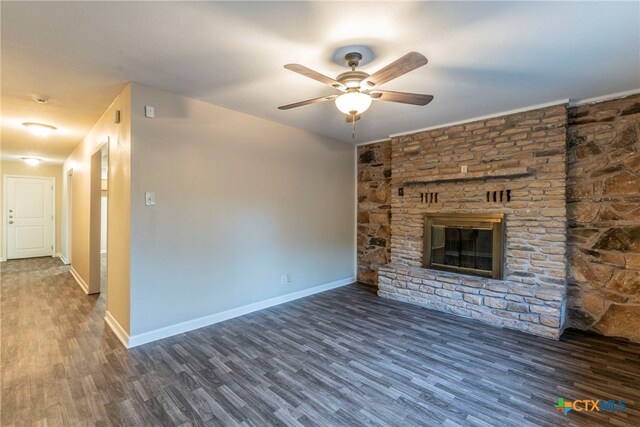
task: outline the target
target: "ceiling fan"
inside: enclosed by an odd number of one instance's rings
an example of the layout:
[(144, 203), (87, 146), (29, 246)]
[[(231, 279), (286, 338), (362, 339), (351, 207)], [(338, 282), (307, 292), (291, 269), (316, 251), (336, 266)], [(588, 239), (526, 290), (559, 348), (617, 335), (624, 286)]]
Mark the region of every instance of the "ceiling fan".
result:
[(376, 88), (385, 83), (427, 64), (428, 60), (425, 56), (417, 52), (411, 52), (407, 54), (371, 75), (365, 72), (356, 69), (362, 59), (362, 55), (357, 52), (352, 52), (345, 55), (345, 59), (351, 70), (342, 73), (333, 79), (299, 64), (288, 64), (283, 67), (315, 80), (328, 85), (342, 93), (302, 101), (278, 107), (282, 111), (306, 105), (327, 101), (334, 100), (337, 107), (341, 112), (347, 115), (346, 122), (354, 122), (360, 119), (360, 115), (370, 107), (372, 100), (377, 100), (425, 106), (435, 98), (430, 95), (380, 90)]

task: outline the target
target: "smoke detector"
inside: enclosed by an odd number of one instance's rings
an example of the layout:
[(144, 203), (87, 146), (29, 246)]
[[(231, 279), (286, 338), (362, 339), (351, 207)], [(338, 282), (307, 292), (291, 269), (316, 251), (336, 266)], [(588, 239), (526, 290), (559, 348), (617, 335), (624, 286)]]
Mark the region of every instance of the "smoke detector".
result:
[(49, 96), (45, 95), (34, 94), (33, 96), (32, 94), (32, 98), (36, 103), (41, 104), (46, 104), (50, 102), (51, 100), (51, 98)]

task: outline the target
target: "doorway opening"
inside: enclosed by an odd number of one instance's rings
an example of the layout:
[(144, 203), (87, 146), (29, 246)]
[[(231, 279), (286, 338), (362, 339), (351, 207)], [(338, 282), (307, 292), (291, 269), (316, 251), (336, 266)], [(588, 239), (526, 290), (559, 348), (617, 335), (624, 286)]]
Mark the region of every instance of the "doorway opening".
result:
[(89, 252), (89, 294), (107, 292), (107, 258), (108, 260), (107, 235), (108, 173), (108, 140), (91, 156), (90, 211)]
[(66, 236), (64, 245), (65, 249), (65, 252), (62, 260), (65, 264), (70, 265), (72, 260), (71, 252), (72, 246), (72, 211), (73, 205), (72, 201), (73, 193), (73, 167), (67, 171), (66, 180), (66, 201), (65, 205), (66, 207), (65, 224)]
[(100, 273), (100, 292), (106, 292), (107, 258), (107, 217), (108, 179), (108, 143), (102, 146), (101, 155), (101, 214), (100, 223), (101, 227), (100, 238), (100, 252), (101, 256)]

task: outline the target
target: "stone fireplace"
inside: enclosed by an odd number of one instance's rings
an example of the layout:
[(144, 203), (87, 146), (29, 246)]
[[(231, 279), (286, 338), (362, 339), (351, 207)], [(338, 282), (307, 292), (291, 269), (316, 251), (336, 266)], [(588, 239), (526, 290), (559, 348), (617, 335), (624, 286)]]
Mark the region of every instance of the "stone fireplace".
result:
[(564, 326), (567, 264), (566, 245), (566, 135), (567, 113), (565, 104), (396, 137), (391, 139), (390, 262), (378, 269), (378, 293), (382, 297), (403, 301), (551, 338), (558, 338)]

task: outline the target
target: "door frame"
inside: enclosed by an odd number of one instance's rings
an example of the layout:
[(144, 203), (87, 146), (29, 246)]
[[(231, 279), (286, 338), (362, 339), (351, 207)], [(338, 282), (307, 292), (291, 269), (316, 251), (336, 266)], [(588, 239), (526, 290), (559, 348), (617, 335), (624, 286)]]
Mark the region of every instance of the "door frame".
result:
[(52, 245), (53, 247), (51, 257), (56, 257), (56, 220), (57, 222), (56, 213), (56, 177), (22, 175), (6, 174), (3, 177), (3, 182), (2, 219), (2, 237), (3, 257), (2, 261), (6, 261), (8, 258), (8, 246), (7, 223), (6, 217), (7, 203), (7, 186), (9, 178), (21, 178), (46, 180), (50, 182), (52, 187), (52, 228)]
[(65, 253), (61, 259), (67, 265), (71, 265), (72, 259), (71, 253), (72, 245), (72, 212), (73, 206), (72, 202), (73, 192), (72, 185), (73, 187), (73, 175), (74, 169), (70, 167), (66, 172), (66, 183), (63, 194), (66, 196), (65, 201), (65, 212), (63, 216), (65, 223), (65, 232), (66, 236), (65, 241)]
[[(101, 221), (101, 178), (102, 150), (106, 145), (107, 153), (107, 175), (109, 171), (109, 156), (110, 138), (108, 135), (104, 140), (95, 145), (89, 157), (89, 244), (89, 278), (88, 282), (89, 294), (93, 294), (100, 293), (101, 257), (100, 245), (101, 231), (100, 227)], [(108, 274), (106, 278), (105, 295), (108, 290)], [(108, 210), (109, 199), (107, 196), (107, 212)], [(108, 233), (108, 214), (107, 216), (107, 235)], [(109, 249), (107, 243), (107, 253)]]

